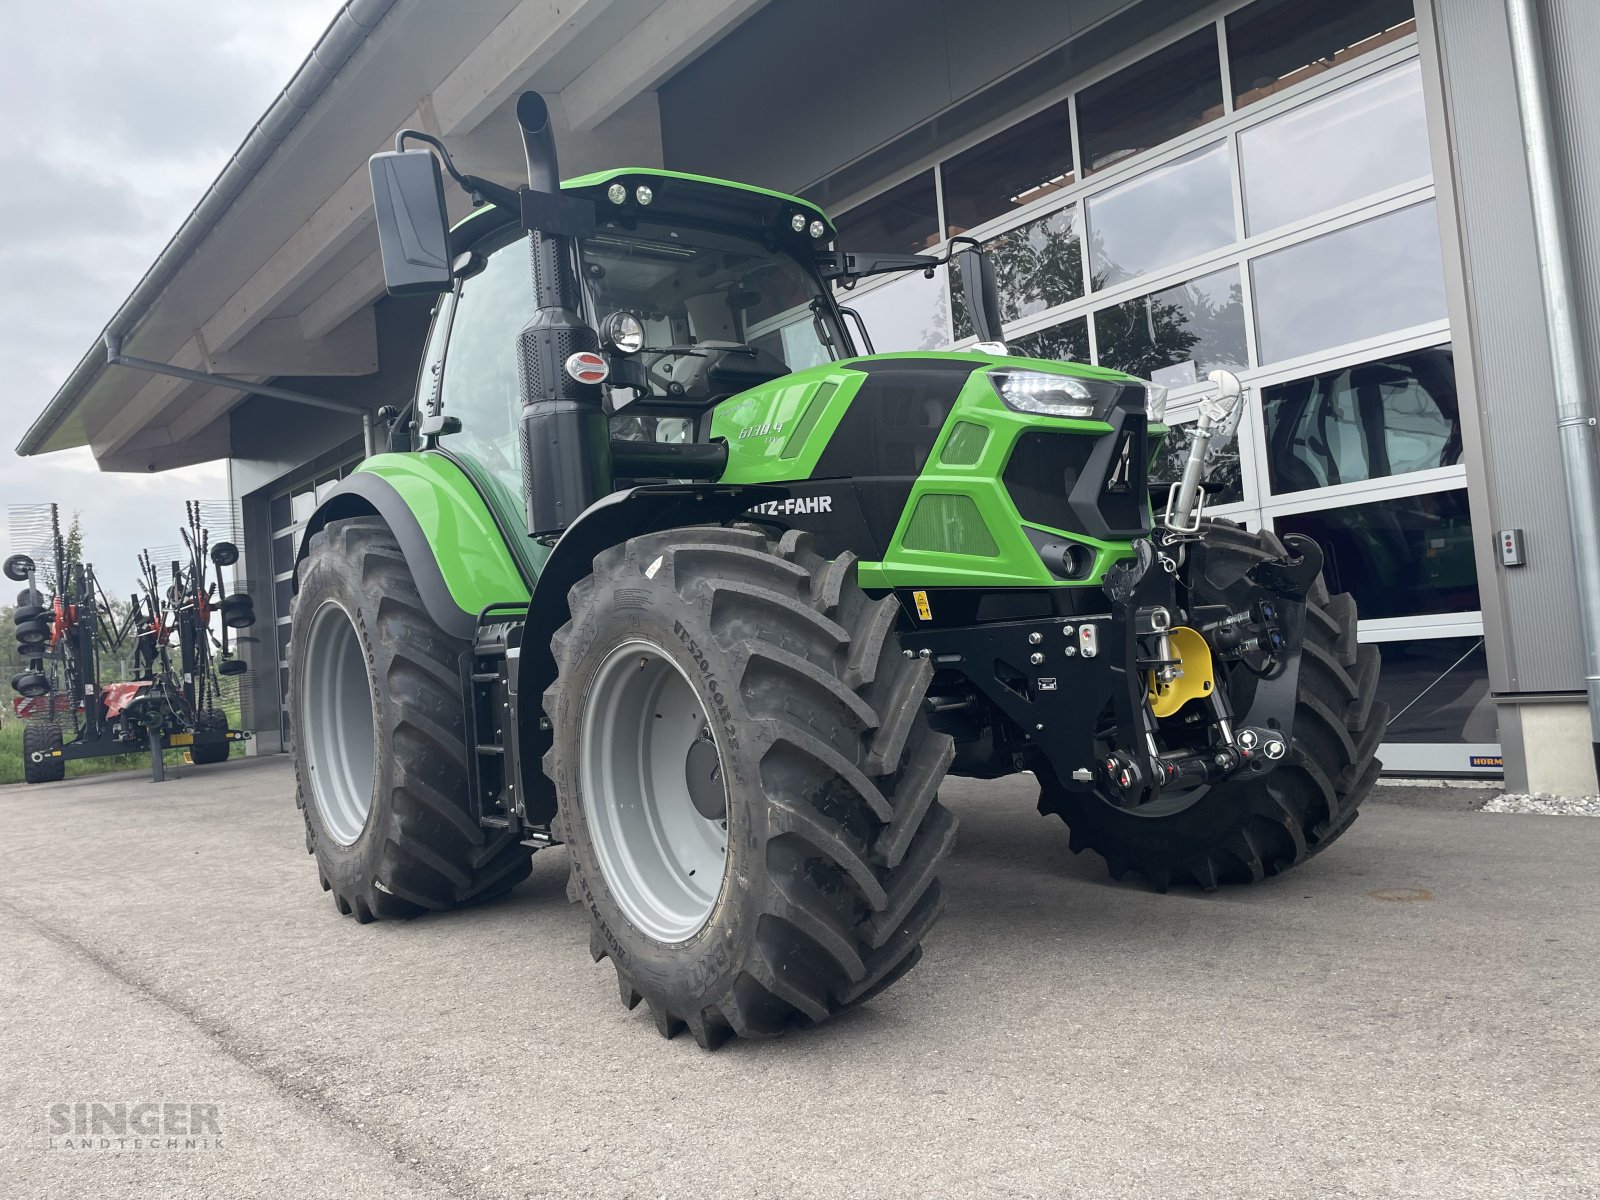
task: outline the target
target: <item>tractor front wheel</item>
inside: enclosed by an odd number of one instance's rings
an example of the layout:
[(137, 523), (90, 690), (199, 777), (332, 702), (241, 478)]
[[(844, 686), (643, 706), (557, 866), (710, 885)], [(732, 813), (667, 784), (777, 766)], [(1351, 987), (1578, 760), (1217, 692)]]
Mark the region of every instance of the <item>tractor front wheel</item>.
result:
[(443, 632), (426, 613), (411, 571), (391, 531), (375, 518), (333, 520), (312, 538), (308, 556), (300, 567), (290, 649), (290, 681), (298, 803), (304, 815), (308, 850), (316, 856), (321, 886), (332, 893), (337, 911), (365, 922), (463, 906), (504, 893), (529, 874), (531, 851), (512, 834), (482, 829), (468, 809), (468, 762), (458, 661), (467, 644)]
[[(1377, 647), (1357, 644), (1356, 605), (1348, 593), (1331, 596), (1319, 576), (1307, 597), (1306, 618), (1291, 749), (1284, 763), (1262, 777), (1243, 775), (1133, 809), (1120, 809), (1092, 795), (1067, 791), (1041, 770), (1040, 811), (1058, 815), (1068, 824), (1073, 852), (1091, 849), (1104, 856), (1113, 879), (1134, 871), (1161, 892), (1172, 883), (1195, 883), (1209, 890), (1223, 883), (1250, 883), (1280, 873), (1324, 849), (1349, 828), (1380, 773), (1376, 752), (1387, 728), (1388, 708), (1375, 700), (1380, 665)], [(1229, 522), (1214, 520), (1204, 524), (1210, 576), (1235, 579), (1258, 563), (1282, 559), (1287, 551), (1272, 532), (1253, 533)], [(1203, 591), (1206, 581), (1194, 580), (1190, 586)]]
[(758, 530), (694, 526), (640, 537), (603, 552), (568, 596), (572, 619), (552, 640), (559, 678), (543, 697), (555, 738), (544, 764), (558, 791), (561, 834), (571, 857), (570, 895), (592, 919), (591, 952), (612, 959), (623, 1004), (647, 1003), (658, 1030), (667, 1038), (686, 1028), (708, 1049), (732, 1035), (767, 1037), (823, 1019), (882, 990), (912, 967), (943, 904), (937, 871), (952, 847), (957, 822), (935, 795), (954, 753), (951, 740), (930, 730), (920, 708), (932, 671), (926, 660), (904, 658), (895, 635), (896, 600), (870, 601), (856, 585), (853, 555), (822, 559), (807, 534), (789, 533), (775, 543)]

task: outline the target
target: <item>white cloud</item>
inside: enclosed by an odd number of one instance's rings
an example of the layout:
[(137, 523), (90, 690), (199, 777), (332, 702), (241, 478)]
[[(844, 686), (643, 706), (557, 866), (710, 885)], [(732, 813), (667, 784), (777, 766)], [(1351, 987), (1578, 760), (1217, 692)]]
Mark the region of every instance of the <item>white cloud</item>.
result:
[[(176, 543), (185, 499), (221, 500), (226, 497), (225, 466), (216, 463), (148, 476), (100, 473), (86, 449), (20, 460), (10, 452), (259, 117), (290, 78), (341, 5), (332, 0), (141, 0), (135, 4), (108, 4), (101, 0), (56, 0), (52, 5), (0, 5), (0, 44), (10, 48), (0, 88), (0, 230), (0, 360), (5, 366), (5, 388), (0, 393), (0, 504), (7, 508), (53, 502), (82, 515), (87, 555), (110, 588), (124, 594), (133, 583), (138, 548)], [(0, 527), (0, 554), (11, 553), (8, 530)]]

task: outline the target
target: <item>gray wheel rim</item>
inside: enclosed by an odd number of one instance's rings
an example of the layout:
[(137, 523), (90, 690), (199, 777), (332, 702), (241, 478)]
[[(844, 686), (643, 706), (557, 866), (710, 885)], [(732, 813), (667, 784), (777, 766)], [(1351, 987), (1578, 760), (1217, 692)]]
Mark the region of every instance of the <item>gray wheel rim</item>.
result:
[(303, 745), (313, 801), (325, 830), (342, 846), (352, 845), (362, 834), (372, 808), (375, 768), (374, 702), (363, 649), (352, 619), (343, 607), (331, 600), (323, 603), (312, 616), (300, 653), (302, 657), (302, 692), (295, 720), (296, 735)]
[[(610, 892), (629, 920), (645, 934), (665, 944), (685, 941), (706, 925), (722, 887), (727, 861), (726, 789), (721, 774), (721, 748), (688, 676), (655, 644), (633, 639), (612, 650), (599, 667), (585, 699), (580, 735), (579, 781), (583, 813), (601, 873)], [(721, 788), (722, 816), (707, 818), (695, 805), (696, 792), (706, 808), (706, 787)], [(695, 793), (686, 771), (709, 769), (709, 781), (695, 777)], [(705, 741), (717, 750), (713, 759), (695, 746)]]

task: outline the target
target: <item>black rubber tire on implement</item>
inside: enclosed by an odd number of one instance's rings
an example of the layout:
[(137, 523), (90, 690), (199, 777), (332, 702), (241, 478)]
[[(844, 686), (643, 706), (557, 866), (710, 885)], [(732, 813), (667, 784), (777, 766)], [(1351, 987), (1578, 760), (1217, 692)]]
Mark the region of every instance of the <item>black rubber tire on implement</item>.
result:
[[(198, 741), (191, 747), (190, 756), (192, 762), (197, 765), (210, 765), (226, 761), (230, 755), (232, 742), (210, 742), (202, 743)], [(202, 713), (197, 723), (197, 731), (224, 732), (229, 728), (228, 718), (224, 712), (213, 708)]]
[[(1308, 595), (1305, 637), (1291, 750), (1285, 762), (1260, 779), (1240, 776), (1207, 790), (1193, 805), (1166, 816), (1143, 816), (1119, 809), (1091, 795), (1066, 792), (1042, 777), (1040, 811), (1059, 815), (1069, 826), (1072, 851), (1094, 850), (1104, 857), (1114, 880), (1132, 870), (1161, 892), (1172, 883), (1195, 883), (1209, 890), (1223, 883), (1249, 883), (1280, 873), (1326, 848), (1355, 821), (1359, 806), (1372, 789), (1381, 767), (1375, 756), (1387, 728), (1388, 707), (1374, 701), (1381, 662), (1376, 646), (1357, 644), (1356, 607), (1348, 592), (1331, 597), (1320, 576)], [(1283, 557), (1283, 545), (1271, 532), (1252, 533), (1230, 522), (1211, 520), (1204, 528), (1214, 567), (1242, 571), (1257, 562)]]
[(63, 733), (60, 725), (52, 722), (31, 721), (24, 728), (22, 746), (25, 784), (56, 782), (64, 779), (66, 762), (64, 758), (48, 758), (41, 762), (34, 762), (32, 756), (35, 752), (47, 752), (60, 749), (63, 745)]
[(290, 653), (290, 694), (298, 717), (308, 672), (316, 668), (302, 652), (302, 629), (321, 605), (332, 600), (352, 615), (373, 699), (375, 752), (371, 806), (359, 835), (347, 847), (329, 834), (311, 794), (303, 739), (295, 738), (297, 801), (306, 821), (307, 850), (316, 856), (321, 886), (332, 892), (336, 909), (361, 923), (456, 908), (502, 895), (528, 876), (532, 851), (513, 835), (481, 828), (468, 811), (468, 765), (458, 661), (467, 644), (443, 632), (427, 615), (412, 574), (390, 529), (375, 517), (331, 521), (312, 540), (308, 556), (301, 564)]
[(41, 618), (20, 623), (16, 626), (15, 635), (20, 646), (36, 646), (46, 643), (50, 636), (50, 626)]
[[(640, 536), (597, 556), (593, 573), (569, 592), (572, 619), (552, 640), (559, 676), (544, 698), (555, 736), (544, 766), (558, 788), (561, 832), (572, 860), (568, 894), (591, 914), (591, 954), (612, 959), (622, 1001), (630, 1009), (645, 999), (659, 1033), (669, 1038), (687, 1027), (702, 1047), (716, 1047), (732, 1034), (762, 1038), (816, 1022), (880, 992), (920, 959), (922, 940), (944, 907), (937, 871), (953, 845), (957, 822), (935, 795), (954, 753), (951, 740), (930, 730), (920, 707), (932, 674), (929, 662), (903, 657), (895, 632), (896, 600), (869, 600), (856, 585), (854, 555), (827, 561), (814, 552), (810, 535), (791, 532), (775, 543), (758, 530), (706, 526)], [(601, 866), (582, 791), (585, 701), (608, 656), (623, 644), (640, 640), (673, 664), (697, 697), (718, 743), (727, 801), (727, 867), (703, 925), (671, 944), (652, 938), (626, 917)]]
[(48, 599), (36, 589), (24, 588), (17, 595), (17, 607), (29, 606), (44, 609)]
[(46, 617), (49, 611), (41, 605), (18, 605), (13, 611), (13, 619), (14, 625), (20, 626), (26, 623), (38, 620)]

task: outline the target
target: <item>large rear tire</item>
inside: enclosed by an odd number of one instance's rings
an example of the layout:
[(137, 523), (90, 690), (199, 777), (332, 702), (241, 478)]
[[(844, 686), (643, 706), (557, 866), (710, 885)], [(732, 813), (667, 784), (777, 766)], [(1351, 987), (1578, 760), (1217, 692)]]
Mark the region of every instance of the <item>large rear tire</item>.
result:
[(911, 969), (944, 903), (936, 871), (953, 844), (957, 821), (935, 798), (954, 751), (951, 740), (930, 730), (920, 708), (932, 673), (929, 662), (903, 657), (895, 634), (896, 600), (870, 601), (855, 584), (854, 555), (828, 561), (815, 554), (809, 534), (789, 533), (775, 543), (756, 530), (696, 527), (637, 537), (596, 557), (593, 573), (569, 592), (572, 620), (552, 639), (559, 679), (544, 695), (555, 738), (544, 764), (558, 791), (561, 833), (572, 860), (569, 895), (591, 915), (591, 953), (612, 959), (624, 1005), (646, 1001), (658, 1030), (668, 1038), (685, 1028), (707, 1049), (731, 1036), (766, 1037), (814, 1023), (877, 993)]
[(468, 762), (458, 661), (467, 644), (444, 633), (427, 614), (406, 561), (388, 527), (373, 518), (334, 520), (312, 538), (308, 556), (300, 567), (290, 651), (290, 681), (298, 803), (306, 822), (307, 850), (316, 856), (321, 886), (332, 892), (336, 909), (362, 923), (460, 907), (502, 894), (529, 875), (531, 850), (512, 834), (482, 829), (468, 810)]
[(63, 745), (63, 732), (60, 725), (52, 722), (30, 721), (24, 727), (23, 740), (24, 781), (28, 784), (56, 782), (64, 779), (66, 761), (58, 755)]
[[(1374, 701), (1380, 669), (1379, 650), (1357, 642), (1356, 605), (1348, 592), (1331, 597), (1320, 576), (1308, 594), (1305, 631), (1291, 749), (1284, 763), (1260, 778), (1240, 776), (1199, 792), (1190, 803), (1148, 813), (1117, 808), (1093, 796), (1067, 791), (1041, 773), (1040, 811), (1059, 815), (1069, 826), (1072, 851), (1094, 850), (1104, 857), (1114, 880), (1134, 871), (1161, 892), (1172, 883), (1195, 883), (1208, 890), (1225, 883), (1250, 883), (1286, 870), (1326, 848), (1350, 827), (1381, 771), (1375, 754), (1387, 727), (1388, 707)], [(1283, 558), (1283, 544), (1270, 532), (1253, 533), (1229, 522), (1209, 521), (1204, 528), (1213, 573), (1237, 575), (1259, 562)]]

